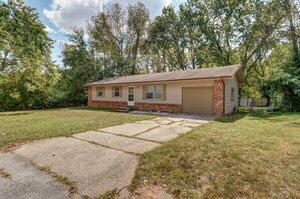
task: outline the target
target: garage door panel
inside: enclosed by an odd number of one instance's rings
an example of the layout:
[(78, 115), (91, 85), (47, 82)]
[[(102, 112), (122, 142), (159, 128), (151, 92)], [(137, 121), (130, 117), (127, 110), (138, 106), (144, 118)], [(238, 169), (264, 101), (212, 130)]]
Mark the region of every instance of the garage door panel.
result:
[(209, 114), (209, 115), (213, 114), (213, 88), (211, 87), (185, 87), (187, 88), (183, 88), (183, 112), (188, 113), (205, 114)]

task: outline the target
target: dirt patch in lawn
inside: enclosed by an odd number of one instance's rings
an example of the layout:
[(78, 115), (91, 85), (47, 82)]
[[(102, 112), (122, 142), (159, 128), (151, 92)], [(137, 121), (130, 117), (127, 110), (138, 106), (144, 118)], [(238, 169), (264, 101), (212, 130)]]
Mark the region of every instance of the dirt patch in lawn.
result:
[(137, 199), (158, 199), (156, 198), (163, 199), (173, 199), (173, 197), (172, 195), (167, 193), (166, 190), (166, 185), (154, 185), (144, 184), (144, 185), (138, 188), (133, 194), (132, 198)]

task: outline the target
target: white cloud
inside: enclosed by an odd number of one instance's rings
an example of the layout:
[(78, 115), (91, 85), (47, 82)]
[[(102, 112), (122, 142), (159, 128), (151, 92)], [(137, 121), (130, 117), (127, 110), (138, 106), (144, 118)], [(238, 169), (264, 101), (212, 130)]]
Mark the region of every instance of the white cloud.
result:
[(103, 0), (52, 0), (51, 9), (44, 9), (44, 14), (52, 23), (56, 25), (61, 32), (68, 33), (73, 27), (77, 27), (86, 28), (86, 21), (99, 12), (103, 8), (102, 1), (106, 5), (117, 2), (123, 5), (133, 4), (139, 2), (139, 1), (145, 4), (150, 11), (152, 17), (156, 16), (156, 15), (160, 14), (163, 7), (172, 3), (172, 0)]
[(45, 26), (45, 31), (49, 33), (56, 33), (56, 31), (48, 26), (46, 25), (45, 24), (46, 28)]

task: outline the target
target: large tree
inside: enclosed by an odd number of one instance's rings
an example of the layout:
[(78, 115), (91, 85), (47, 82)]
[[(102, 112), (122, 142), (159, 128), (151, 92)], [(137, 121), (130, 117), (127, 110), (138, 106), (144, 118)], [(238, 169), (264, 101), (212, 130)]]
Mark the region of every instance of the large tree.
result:
[(87, 99), (85, 91), (85, 84), (89, 81), (93, 80), (94, 71), (93, 65), (90, 61), (88, 46), (87, 42), (84, 38), (84, 32), (82, 29), (78, 29), (74, 28), (72, 32), (68, 35), (69, 39), (69, 42), (65, 44), (62, 51), (64, 68), (61, 71), (62, 76), (60, 82), (61, 86), (60, 89), (63, 90), (63, 98), (71, 105), (80, 105), (85, 103)]
[(110, 76), (115, 76), (133, 74), (138, 74), (141, 70), (141, 66), (138, 66), (139, 61), (138, 60), (145, 36), (145, 32), (149, 17), (149, 12), (142, 3), (137, 3), (139, 4), (129, 6), (127, 11), (122, 8), (120, 4), (114, 4), (105, 12), (101, 12), (91, 19), (91, 23), (89, 25), (89, 33), (91, 46), (96, 54), (106, 63), (111, 73)]
[(131, 71), (128, 72), (131, 74), (138, 74), (141, 69), (142, 68), (138, 68), (139, 57), (141, 56), (141, 47), (144, 46), (144, 43), (146, 35), (147, 28), (146, 28), (149, 22), (149, 12), (145, 5), (139, 2), (140, 3), (134, 4), (136, 5), (131, 5), (127, 8), (128, 12), (128, 21), (127, 19), (128, 32), (132, 40), (131, 43), (130, 51), (132, 55), (131, 56), (132, 61), (131, 62), (131, 68), (130, 66)]
[(188, 67), (188, 63), (187, 56), (185, 51), (187, 48), (187, 41), (185, 38), (184, 26), (183, 21), (181, 21), (175, 10), (173, 6), (166, 6), (163, 10), (161, 15), (156, 17), (152, 23), (149, 29), (149, 34), (147, 43), (151, 49), (147, 53), (156, 53), (156, 55), (152, 57), (155, 59), (162, 59), (161, 63), (163, 63), (163, 68), (158, 70), (166, 71), (167, 70), (186, 70)]
[(38, 15), (34, 9), (28, 6), (26, 6), (22, 0), (15, 1), (10, 0), (6, 3), (0, 1), (0, 102), (1, 100), (0, 110), (24, 109), (45, 107), (49, 99), (50, 89), (56, 77), (56, 68), (52, 61), (50, 56), (52, 40), (48, 37), (44, 25), (38, 20)]

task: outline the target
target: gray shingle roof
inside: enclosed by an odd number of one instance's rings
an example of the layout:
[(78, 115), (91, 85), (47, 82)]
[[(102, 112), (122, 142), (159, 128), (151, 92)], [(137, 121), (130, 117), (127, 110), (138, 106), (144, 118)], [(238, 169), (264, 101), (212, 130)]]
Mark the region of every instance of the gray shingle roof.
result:
[(86, 85), (99, 85), (118, 84), (135, 83), (154, 82), (173, 81), (186, 80), (201, 79), (220, 78), (233, 77), (240, 68), (240, 66), (238, 65), (233, 65), (229, 66), (217, 67), (210, 68), (194, 69), (192, 70), (178, 71), (159, 73), (144, 74), (138, 75), (126, 76), (107, 79), (102, 80), (89, 83)]

